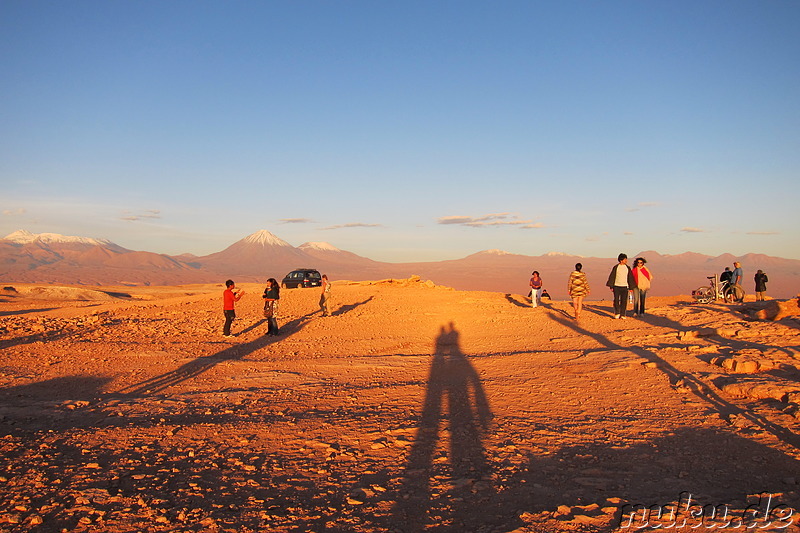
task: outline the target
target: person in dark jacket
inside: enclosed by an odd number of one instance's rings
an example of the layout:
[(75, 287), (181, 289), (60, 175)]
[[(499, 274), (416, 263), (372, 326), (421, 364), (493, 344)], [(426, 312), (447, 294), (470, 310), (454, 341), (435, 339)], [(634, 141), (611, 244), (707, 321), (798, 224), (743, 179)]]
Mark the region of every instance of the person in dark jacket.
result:
[(275, 278), (269, 278), (267, 282), (267, 286), (262, 297), (265, 301), (264, 310), (264, 316), (268, 322), (268, 328), (267, 335), (278, 335), (279, 331), (277, 320), (278, 302), (280, 298), (280, 290), (278, 282)]
[(759, 269), (754, 277), (755, 283), (756, 301), (764, 301), (765, 299), (766, 284), (768, 281), (768, 277), (763, 271)]
[(636, 282), (631, 269), (627, 264), (628, 256), (621, 252), (618, 257), (618, 264), (613, 267), (610, 273), (606, 285), (613, 291), (614, 297), (614, 319), (625, 319), (629, 292), (633, 290), (636, 286)]

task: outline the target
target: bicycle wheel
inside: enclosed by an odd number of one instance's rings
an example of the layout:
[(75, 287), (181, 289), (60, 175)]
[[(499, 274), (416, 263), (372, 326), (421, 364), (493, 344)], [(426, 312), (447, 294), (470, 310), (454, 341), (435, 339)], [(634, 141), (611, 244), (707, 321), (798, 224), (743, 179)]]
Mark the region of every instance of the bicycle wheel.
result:
[(743, 288), (739, 285), (733, 285), (726, 294), (726, 302), (731, 303), (741, 302), (744, 300), (745, 292)]
[(714, 294), (710, 287), (701, 287), (695, 291), (694, 291), (693, 295), (697, 302), (702, 304), (706, 304), (711, 303), (714, 299)]

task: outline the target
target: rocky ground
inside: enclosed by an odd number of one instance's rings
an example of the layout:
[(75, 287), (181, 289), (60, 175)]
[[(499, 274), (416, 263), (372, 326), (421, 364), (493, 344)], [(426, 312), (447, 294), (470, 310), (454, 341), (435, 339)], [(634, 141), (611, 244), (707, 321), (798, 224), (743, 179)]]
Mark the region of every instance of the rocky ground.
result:
[(0, 292), (0, 531), (91, 532), (179, 531), (256, 532), (491, 532), (624, 531), (638, 529), (800, 531), (800, 383), (800, 313), (796, 300), (730, 306), (693, 304), (689, 297), (651, 298), (648, 316), (613, 321), (609, 300), (587, 302), (585, 314), (576, 322), (568, 302), (549, 302), (533, 310), (524, 296), (450, 290), (414, 280), (334, 284), (330, 318), (318, 315), (318, 289), (283, 290), (280, 311), (281, 336), (268, 338), (261, 314), (261, 286), (246, 284), (232, 338), (222, 338), (221, 286), (89, 289), (15, 286)]

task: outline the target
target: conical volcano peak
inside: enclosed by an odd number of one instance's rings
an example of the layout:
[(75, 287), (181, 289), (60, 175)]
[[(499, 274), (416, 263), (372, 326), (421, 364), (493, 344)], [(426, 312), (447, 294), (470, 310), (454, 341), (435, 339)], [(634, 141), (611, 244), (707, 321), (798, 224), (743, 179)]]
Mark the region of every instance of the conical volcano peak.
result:
[(264, 246), (276, 246), (291, 247), (291, 245), (285, 241), (279, 238), (267, 230), (260, 230), (242, 239), (242, 242), (253, 244), (258, 244)]

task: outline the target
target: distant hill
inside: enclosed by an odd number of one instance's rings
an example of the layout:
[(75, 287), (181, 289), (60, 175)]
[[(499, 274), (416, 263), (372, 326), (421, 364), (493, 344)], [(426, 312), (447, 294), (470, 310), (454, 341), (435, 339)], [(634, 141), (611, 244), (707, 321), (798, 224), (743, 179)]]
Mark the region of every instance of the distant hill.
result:
[[(194, 283), (221, 282), (230, 277), (238, 281), (262, 282), (269, 277), (281, 278), (294, 268), (316, 268), (333, 279), (367, 280), (389, 278), (405, 278), (417, 274), (438, 284), (466, 290), (485, 290), (526, 295), (532, 270), (539, 270), (549, 294), (558, 299), (566, 299), (566, 281), (575, 264), (580, 261), (592, 287), (591, 299), (609, 299), (610, 291), (604, 286), (608, 273), (616, 262), (616, 258), (583, 257), (554, 252), (538, 256), (519, 255), (499, 250), (481, 251), (460, 259), (432, 262), (388, 263), (375, 261), (321, 242), (309, 242), (295, 247), (266, 230), (260, 230), (230, 245), (222, 251), (203, 256), (187, 254), (174, 256), (126, 249), (109, 241), (84, 237), (70, 237), (52, 233), (36, 234), (21, 230), (0, 239), (0, 282), (63, 283), (93, 285), (133, 284), (138, 285), (172, 285)], [(763, 269), (769, 276), (768, 295), (780, 298), (794, 297), (800, 290), (800, 261), (757, 254), (709, 256), (693, 252), (665, 256), (655, 251), (644, 251), (629, 257), (645, 256), (654, 275), (652, 295), (663, 296), (686, 294), (707, 283), (707, 276), (717, 274), (738, 259), (745, 270), (745, 291), (753, 292), (753, 277), (757, 269)]]

